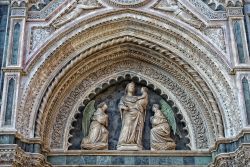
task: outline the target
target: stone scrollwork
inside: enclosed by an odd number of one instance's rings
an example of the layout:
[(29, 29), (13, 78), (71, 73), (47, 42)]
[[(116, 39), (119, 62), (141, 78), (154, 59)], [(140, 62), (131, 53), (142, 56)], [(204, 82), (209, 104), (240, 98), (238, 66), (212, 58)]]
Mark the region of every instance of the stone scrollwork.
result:
[(43, 44), (47, 37), (49, 37), (49, 36), (53, 31), (53, 29), (49, 27), (32, 27), (31, 36), (30, 46), (30, 50), (33, 50), (38, 46), (42, 44)]
[[(124, 70), (129, 68), (134, 70), (136, 74), (137, 73), (141, 73), (147, 75), (148, 77), (152, 77), (162, 84), (166, 84), (168, 89), (172, 89), (176, 91), (176, 96), (182, 96), (182, 99), (181, 99), (185, 106), (189, 108), (192, 119), (195, 119), (194, 123), (197, 128), (195, 133), (199, 133), (199, 138), (197, 135), (197, 148), (206, 148), (208, 140), (206, 135), (204, 133), (204, 125), (202, 120), (201, 122), (200, 114), (197, 113), (197, 110), (195, 105), (186, 93), (175, 83), (169, 78), (166, 78), (166, 76), (160, 72), (152, 69), (153, 68), (142, 63), (138, 64), (133, 61), (129, 60), (126, 61), (121, 59), (122, 63), (115, 63), (115, 62), (106, 69), (100, 69), (95, 72), (91, 73), (88, 80), (83, 80), (83, 82), (77, 86), (73, 92), (66, 98), (64, 103), (59, 109), (61, 115), (55, 121), (58, 123), (52, 128), (55, 130), (60, 132), (60, 129), (64, 127), (61, 123), (65, 122), (68, 116), (70, 108), (73, 106), (69, 107), (68, 104), (76, 103), (73, 99), (79, 99), (81, 94), (80, 92), (84, 92), (89, 89), (92, 83), (98, 82), (97, 79), (100, 80), (108, 76), (113, 73), (117, 73)], [(51, 148), (60, 148), (62, 143), (62, 134), (56, 133), (52, 133)], [(146, 70), (151, 68), (151, 71)], [(100, 76), (97, 78), (94, 76)], [(102, 64), (107, 66), (107, 64)], [(108, 57), (111, 58), (111, 56)]]
[(46, 161), (44, 155), (38, 154), (27, 153), (17, 146), (15, 145), (8, 145), (8, 148), (0, 148), (0, 164), (3, 165), (9, 166), (10, 165), (14, 167), (53, 167), (48, 163)]
[(5, 164), (9, 163), (14, 161), (13, 160), (15, 159), (15, 149), (6, 148), (4, 149), (0, 149), (0, 164)]
[(217, 156), (214, 161), (210, 166), (211, 167), (246, 167), (250, 166), (250, 146), (248, 145), (241, 145), (237, 151), (234, 151), (236, 152), (222, 154)]
[[(178, 27), (173, 30), (166, 20), (161, 20), (162, 25), (158, 25), (152, 22), (152, 26), (149, 27), (150, 20), (147, 16), (139, 17), (141, 13), (132, 11), (125, 19), (118, 17), (124, 14), (122, 12), (116, 15), (117, 20), (108, 24), (99, 21), (95, 21), (97, 26), (86, 32), (82, 29), (74, 31), (68, 41), (64, 42), (62, 36), (56, 37), (62, 42), (55, 45), (55, 47), (46, 47), (38, 57), (46, 54), (51, 56), (41, 58), (46, 61), (40, 63), (41, 66), (37, 70), (29, 83), (27, 87), (32, 87), (32, 90), (27, 89), (22, 92), (24, 92), (20, 108), (17, 115), (17, 127), (18, 131), (26, 136), (31, 136), (33, 132), (28, 126), (32, 124), (33, 115), (37, 115), (37, 129), (36, 133), (42, 136), (51, 143), (46, 143), (46, 146), (56, 148), (62, 148), (64, 137), (62, 132), (64, 131), (69, 113), (73, 110), (73, 106), (68, 104), (75, 104), (74, 96), (93, 84), (99, 81), (92, 76), (85, 81), (91, 84), (83, 83), (76, 91), (68, 92), (69, 97), (64, 96), (67, 101), (63, 107), (57, 104), (59, 99), (49, 92), (55, 91), (58, 96), (66, 89), (68, 85), (73, 86), (74, 83), (66, 84), (60, 88), (56, 86), (62, 76), (81, 59), (84, 60), (80, 56), (74, 55), (76, 51), (83, 51), (86, 58), (98, 51), (99, 52), (107, 47), (120, 43), (139, 43), (140, 47), (151, 48), (160, 52), (156, 57), (152, 55), (148, 60), (154, 62), (153, 60), (161, 57), (156, 64), (163, 63), (162, 67), (172, 64), (182, 64), (177, 69), (190, 72), (187, 76), (191, 77), (185, 80), (186, 77), (175, 77), (183, 81), (180, 81), (186, 89), (174, 88), (175, 81), (168, 79), (169, 89), (176, 89), (182, 93), (176, 94), (190, 111), (190, 115), (196, 120), (192, 121), (203, 136), (193, 143), (198, 148), (207, 148), (208, 142), (208, 138), (204, 133), (209, 129), (212, 141), (218, 133), (217, 129), (213, 124), (215, 117), (207, 113), (215, 111), (213, 107), (217, 107), (214, 99), (214, 95), (218, 98), (222, 98), (220, 105), (223, 111), (223, 115), (224, 125), (232, 135), (236, 133), (241, 125), (240, 119), (238, 119), (238, 113), (235, 117), (231, 117), (232, 113), (239, 112), (235, 104), (235, 98), (232, 92), (231, 85), (227, 81), (228, 79), (225, 74), (227, 67), (226, 63), (220, 63), (223, 65), (217, 65), (222, 61), (218, 58), (221, 54), (212, 49), (199, 38), (197, 34), (193, 35), (188, 31), (184, 31), (182, 27)], [(147, 71), (145, 75), (155, 77), (160, 81), (165, 80), (161, 83), (166, 83), (167, 77), (158, 72), (156, 76), (152, 71)], [(202, 93), (194, 93), (197, 97), (201, 95), (204, 99), (200, 98), (199, 102), (194, 103), (192, 100), (188, 101), (192, 94), (186, 94), (187, 89), (194, 92), (204, 92)], [(209, 104), (211, 99), (215, 105), (206, 104), (207, 108), (203, 106), (204, 112), (199, 108), (195, 108), (206, 100)], [(133, 68), (137, 73), (138, 69), (133, 64), (128, 63), (126, 68)], [(202, 118), (210, 120), (207, 130), (203, 124), (205, 122)], [(213, 85), (215, 94), (211, 93), (207, 85)], [(167, 48), (172, 48), (177, 52), (174, 54), (168, 53)], [(66, 82), (70, 82), (81, 76), (73, 76)], [(195, 88), (189, 85), (190, 82), (200, 86), (199, 88)], [(201, 48), (192, 43), (194, 41), (197, 43), (203, 43)], [(43, 129), (51, 129), (51, 133), (45, 134)], [(33, 63), (26, 68), (36, 69)], [(145, 39), (154, 39), (155, 43), (150, 43)], [(175, 30), (181, 33), (185, 33), (185, 36), (176, 34)], [(103, 59), (111, 60), (111, 56), (105, 57), (103, 55)], [(113, 74), (112, 71), (107, 71), (110, 74), (104, 75), (107, 77)], [(129, 36), (121, 36), (124, 34), (133, 34), (133, 37)], [(41, 98), (42, 100), (41, 108), (35, 107), (39, 105)], [(65, 69), (57, 69), (64, 64)], [(86, 68), (92, 68), (94, 67), (86, 64)], [(84, 77), (87, 73), (79, 71)], [(235, 122), (237, 125), (233, 127), (231, 125)], [(103, 19), (110, 19), (106, 15)], [(217, 108), (217, 115), (221, 114)], [(129, 23), (124, 25), (124, 20)], [(56, 104), (55, 109), (51, 104)], [(53, 120), (58, 122), (53, 125)], [(168, 30), (162, 27), (170, 27)], [(53, 41), (47, 45), (53, 45)], [(184, 83), (188, 80), (192, 80), (188, 83)], [(166, 58), (170, 60), (167, 64)], [(192, 63), (192, 67), (187, 65)], [(222, 122), (219, 127), (223, 127)], [(219, 132), (223, 135), (223, 130)], [(77, 25), (82, 28), (85, 26)], [(100, 60), (94, 60), (95, 63)], [(207, 97), (202, 96), (210, 94)], [(76, 37), (72, 36), (77, 33)], [(184, 62), (184, 58), (188, 63)], [(110, 63), (106, 66), (110, 67)], [(202, 78), (199, 74), (203, 74)], [(56, 78), (54, 80), (49, 77)], [(201, 112), (204, 116), (200, 116)], [(195, 117), (198, 113), (199, 117)], [(180, 95), (185, 94), (185, 97)], [(164, 47), (157, 47), (160, 45)], [(171, 70), (175, 68), (171, 67)]]

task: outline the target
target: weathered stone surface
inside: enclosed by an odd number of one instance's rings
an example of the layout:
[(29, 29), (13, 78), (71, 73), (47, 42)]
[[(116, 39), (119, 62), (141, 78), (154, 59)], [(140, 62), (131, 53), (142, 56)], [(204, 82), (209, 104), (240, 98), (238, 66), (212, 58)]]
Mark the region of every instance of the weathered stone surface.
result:
[[(249, 103), (250, 61), (247, 43), (249, 36), (249, 1), (235, 0), (78, 0), (1, 0), (0, 5), (0, 44), (1, 62), (4, 66), (0, 77), (3, 87), (0, 116), (0, 165), (22, 167), (60, 166), (113, 165), (125, 165), (152, 166), (156, 165), (191, 166), (249, 166), (249, 160), (249, 110)], [(125, 86), (129, 81), (134, 81), (139, 87), (148, 87), (150, 97), (145, 111), (146, 115), (143, 127), (142, 143), (137, 152), (116, 150), (122, 124), (122, 120), (118, 108), (119, 101), (124, 94)], [(109, 134), (108, 150), (102, 151), (80, 150), (80, 145), (83, 138), (82, 118), (85, 107), (90, 100), (95, 100), (99, 103), (105, 101), (109, 106), (108, 111), (109, 123), (107, 127)], [(177, 151), (150, 151), (150, 131), (152, 127), (150, 120), (152, 106), (162, 100), (166, 101), (173, 110), (177, 125), (178, 135), (171, 132), (166, 136), (173, 139), (176, 144)], [(9, 97), (10, 80), (16, 81)], [(138, 144), (136, 141), (124, 144)], [(141, 95), (137, 89), (137, 98)], [(14, 59), (16, 63), (9, 63)], [(135, 145), (131, 145), (132, 150)]]

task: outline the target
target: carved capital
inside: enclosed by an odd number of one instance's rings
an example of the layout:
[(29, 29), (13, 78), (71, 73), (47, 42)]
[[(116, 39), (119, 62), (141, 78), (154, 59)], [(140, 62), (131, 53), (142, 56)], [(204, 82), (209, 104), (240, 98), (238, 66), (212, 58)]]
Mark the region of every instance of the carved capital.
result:
[(227, 15), (228, 17), (237, 16), (242, 16), (243, 18), (243, 12), (242, 7), (228, 7), (227, 10)]
[(11, 16), (18, 17), (25, 17), (27, 13), (27, 9), (24, 7), (13, 7), (11, 10)]

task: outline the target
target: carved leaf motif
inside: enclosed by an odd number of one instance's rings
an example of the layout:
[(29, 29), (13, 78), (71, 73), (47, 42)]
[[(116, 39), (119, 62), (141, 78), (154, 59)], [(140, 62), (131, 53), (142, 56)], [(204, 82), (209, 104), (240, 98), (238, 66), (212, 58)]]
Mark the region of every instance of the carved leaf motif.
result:
[(95, 111), (95, 106), (94, 108), (95, 101), (93, 100), (89, 102), (86, 106), (83, 112), (82, 127), (82, 129), (84, 136), (87, 136), (89, 131), (89, 129), (91, 118), (92, 116)]
[(175, 117), (171, 107), (163, 100), (160, 100), (161, 108), (162, 113), (164, 114), (168, 121), (174, 133), (175, 134), (176, 134), (177, 128)]

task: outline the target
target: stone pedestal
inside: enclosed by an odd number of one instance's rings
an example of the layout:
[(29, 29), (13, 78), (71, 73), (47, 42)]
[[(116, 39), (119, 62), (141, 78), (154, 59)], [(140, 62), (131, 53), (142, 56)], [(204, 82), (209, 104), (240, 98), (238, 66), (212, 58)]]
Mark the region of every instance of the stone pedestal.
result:
[(80, 147), (82, 147), (82, 149), (91, 150), (108, 150), (108, 144), (106, 143), (96, 143), (94, 144), (84, 144)]
[(142, 147), (135, 144), (121, 144), (123, 145), (118, 145), (117, 148), (117, 150), (124, 151), (137, 151), (142, 150)]

